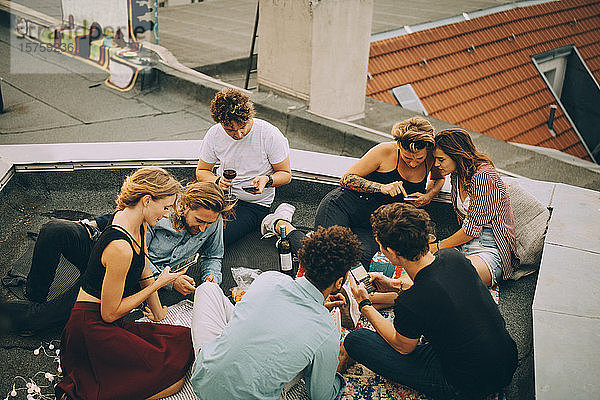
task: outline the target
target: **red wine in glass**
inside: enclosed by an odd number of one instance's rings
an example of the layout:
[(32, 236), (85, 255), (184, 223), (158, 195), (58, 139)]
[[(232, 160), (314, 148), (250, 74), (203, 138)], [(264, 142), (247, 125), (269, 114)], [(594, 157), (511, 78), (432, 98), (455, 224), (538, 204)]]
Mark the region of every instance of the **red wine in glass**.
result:
[[(237, 174), (236, 170), (232, 169), (224, 169), (223, 172), (223, 177), (229, 180), (233, 180), (237, 175)], [(225, 196), (225, 200), (230, 203), (232, 203), (237, 200), (237, 196), (231, 193), (231, 188), (230, 186), (227, 193)]]
[(236, 170), (232, 169), (225, 169), (223, 172), (223, 177), (229, 180), (230, 180), (234, 179), (237, 175), (237, 174)]

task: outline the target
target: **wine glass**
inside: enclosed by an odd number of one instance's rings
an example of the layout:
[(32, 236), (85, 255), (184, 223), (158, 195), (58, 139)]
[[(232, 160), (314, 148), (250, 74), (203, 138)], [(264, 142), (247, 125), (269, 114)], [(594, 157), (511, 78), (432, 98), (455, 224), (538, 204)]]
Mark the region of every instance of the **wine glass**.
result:
[[(237, 171), (235, 170), (234, 166), (230, 164), (224, 163), (223, 165), (223, 169), (222, 173), (223, 177), (229, 180), (233, 180), (237, 175)], [(237, 196), (232, 193), (231, 190), (231, 186), (230, 186), (227, 191), (225, 195), (225, 199), (228, 203), (232, 203), (236, 201), (237, 200)]]

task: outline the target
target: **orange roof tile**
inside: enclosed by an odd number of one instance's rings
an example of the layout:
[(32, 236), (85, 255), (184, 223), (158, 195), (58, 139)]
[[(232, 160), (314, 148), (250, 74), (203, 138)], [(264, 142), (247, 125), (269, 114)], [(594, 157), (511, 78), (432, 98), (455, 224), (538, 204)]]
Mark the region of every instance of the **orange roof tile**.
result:
[(554, 129), (557, 136), (553, 137), (546, 125), (550, 104), (558, 104), (552, 92), (548, 87), (531, 60), (533, 55), (571, 44), (576, 46), (596, 80), (600, 82), (600, 0), (563, 0), (510, 10), (371, 43), (369, 69), (371, 77), (367, 83), (367, 95), (393, 104), (397, 103), (389, 89), (410, 83), (421, 100), (429, 115), (500, 139), (555, 148), (582, 158), (591, 159), (570, 122), (559, 107), (556, 114)]

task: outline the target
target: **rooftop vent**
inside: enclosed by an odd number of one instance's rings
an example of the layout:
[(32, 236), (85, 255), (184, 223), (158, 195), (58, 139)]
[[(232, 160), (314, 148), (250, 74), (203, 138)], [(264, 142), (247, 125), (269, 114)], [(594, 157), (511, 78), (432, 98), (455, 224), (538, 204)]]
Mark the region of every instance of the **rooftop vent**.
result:
[(406, 109), (420, 113), (424, 115), (428, 115), (428, 114), (420, 100), (418, 96), (410, 84), (399, 86), (392, 89), (391, 90), (392, 93), (400, 106)]

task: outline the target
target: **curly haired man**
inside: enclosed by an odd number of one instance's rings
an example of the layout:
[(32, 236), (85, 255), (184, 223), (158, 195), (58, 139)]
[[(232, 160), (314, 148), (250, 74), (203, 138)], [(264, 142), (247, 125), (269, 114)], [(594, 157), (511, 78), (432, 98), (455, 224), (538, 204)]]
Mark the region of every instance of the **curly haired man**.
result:
[(279, 399), (284, 386), (295, 378), (304, 377), (308, 394), (313, 399), (334, 399), (343, 391), (345, 383), (341, 375), (336, 372), (340, 347), (340, 334), (328, 310), (345, 302), (338, 292), (347, 278), (348, 272), (358, 261), (360, 254), (359, 240), (348, 228), (334, 226), (326, 229), (320, 228), (304, 239), (298, 254), (300, 263), (306, 271), (303, 277), (295, 279), (275, 271), (264, 272), (253, 282), (240, 302), (233, 306), (215, 283), (205, 282), (196, 290), (192, 324), (192, 338), (196, 359), (191, 381), (196, 394), (203, 400), (224, 399)]
[[(235, 206), (235, 218), (227, 223), (224, 229), (224, 242), (226, 246), (238, 240), (250, 232), (258, 228), (262, 220), (268, 213), (275, 196), (275, 187), (285, 185), (291, 181), (291, 173), (288, 141), (278, 128), (263, 120), (256, 118), (253, 104), (247, 95), (235, 89), (227, 88), (217, 92), (211, 103), (211, 116), (216, 123), (208, 130), (203, 140), (195, 176), (200, 181), (216, 182), (225, 192), (231, 188), (231, 192), (238, 200)], [(290, 219), (295, 207), (285, 203), (278, 208), (277, 212)], [(222, 176), (225, 169), (234, 169), (237, 174), (232, 180)], [(212, 170), (218, 162), (219, 166), (216, 176)]]

